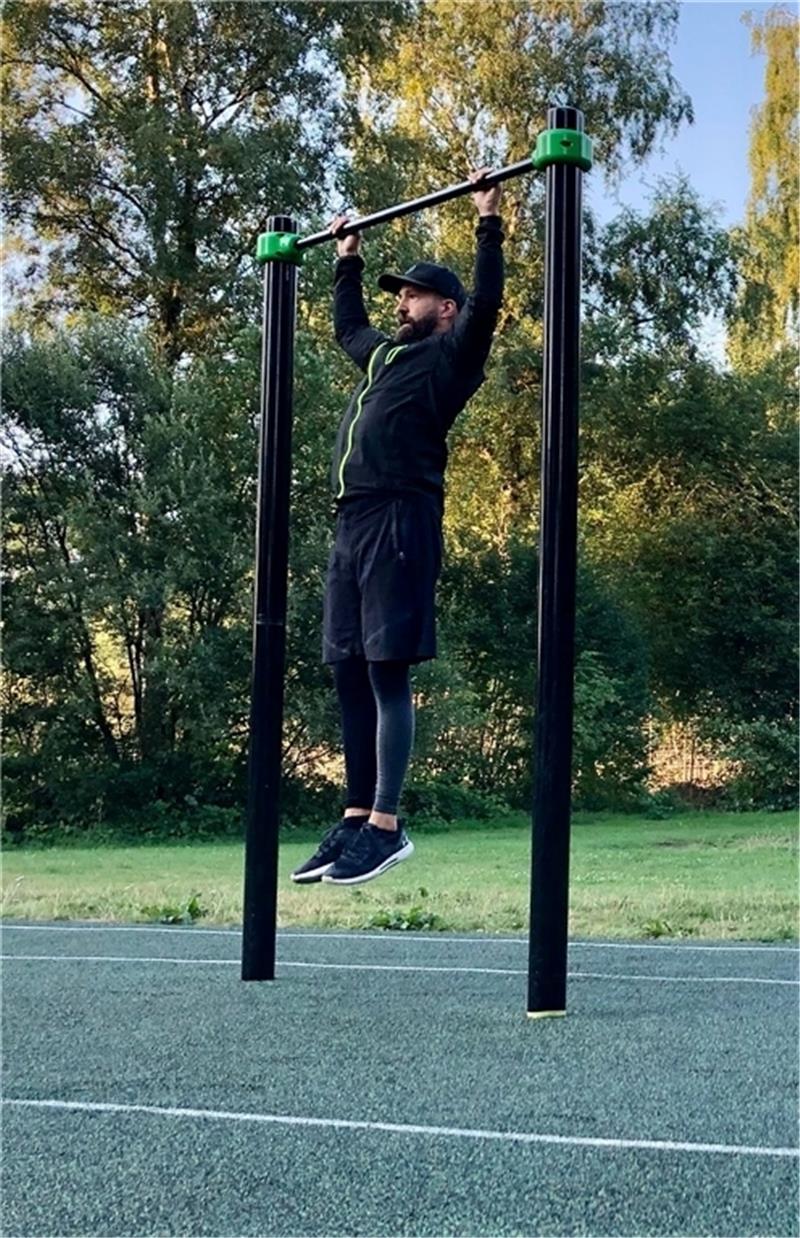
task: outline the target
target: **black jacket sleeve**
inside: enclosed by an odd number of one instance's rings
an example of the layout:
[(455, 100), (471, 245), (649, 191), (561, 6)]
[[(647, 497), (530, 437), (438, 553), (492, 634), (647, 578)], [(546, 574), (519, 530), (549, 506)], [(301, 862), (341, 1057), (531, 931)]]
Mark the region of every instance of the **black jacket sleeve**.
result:
[(334, 319), (335, 339), (362, 370), (367, 371), (369, 359), (376, 346), (390, 337), (371, 327), (364, 307), (361, 276), (365, 263), (359, 254), (339, 258), (334, 271)]
[(504, 238), (500, 216), (482, 216), (476, 228), (477, 246), (473, 291), (462, 308), (452, 329), (444, 339), (444, 348), (452, 362), (472, 373), (481, 371), (488, 356), (503, 296), (504, 270), (502, 244)]

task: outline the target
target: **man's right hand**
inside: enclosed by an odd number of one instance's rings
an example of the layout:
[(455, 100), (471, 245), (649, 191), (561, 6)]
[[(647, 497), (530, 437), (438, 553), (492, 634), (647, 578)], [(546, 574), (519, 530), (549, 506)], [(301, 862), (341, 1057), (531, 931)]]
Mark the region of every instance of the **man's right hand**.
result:
[[(340, 257), (353, 255), (359, 253), (359, 249), (361, 237), (360, 233), (356, 233), (342, 238), (337, 238), (337, 256)], [(342, 214), (335, 217), (329, 226), (329, 232), (335, 237), (338, 230), (349, 222), (349, 218), (347, 214)]]

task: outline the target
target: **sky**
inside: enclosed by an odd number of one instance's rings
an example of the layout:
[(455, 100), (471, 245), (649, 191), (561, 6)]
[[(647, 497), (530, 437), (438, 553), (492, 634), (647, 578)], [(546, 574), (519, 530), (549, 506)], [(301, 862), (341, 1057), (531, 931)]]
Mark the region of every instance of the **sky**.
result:
[(768, 3), (697, 2), (690, 0), (681, 4), (677, 38), (671, 49), (673, 73), (694, 104), (695, 124), (682, 126), (677, 135), (665, 140), (663, 153), (651, 156), (644, 167), (632, 170), (613, 193), (599, 177), (587, 186), (588, 200), (602, 223), (617, 213), (620, 203), (645, 210), (649, 191), (659, 176), (683, 171), (705, 203), (719, 204), (718, 222), (725, 227), (742, 221), (749, 187), (748, 154), (750, 122), (753, 108), (763, 100), (765, 57), (750, 52), (750, 32), (741, 18), (748, 11), (761, 15), (771, 7)]

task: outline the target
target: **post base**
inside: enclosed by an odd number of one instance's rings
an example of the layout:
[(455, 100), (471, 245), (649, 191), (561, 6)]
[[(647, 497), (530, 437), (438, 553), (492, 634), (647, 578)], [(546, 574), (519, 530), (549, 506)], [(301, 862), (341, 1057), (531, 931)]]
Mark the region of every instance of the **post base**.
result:
[(538, 1019), (556, 1017), (566, 1017), (566, 1010), (556, 1010), (554, 1011), (547, 1011), (527, 1012), (527, 1018), (532, 1019)]

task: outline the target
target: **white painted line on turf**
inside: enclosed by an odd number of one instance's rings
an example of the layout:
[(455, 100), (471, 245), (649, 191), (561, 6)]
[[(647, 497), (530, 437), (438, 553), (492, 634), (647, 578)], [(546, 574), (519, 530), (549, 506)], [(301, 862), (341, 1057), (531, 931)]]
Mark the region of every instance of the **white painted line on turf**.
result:
[[(1, 954), (0, 960), (20, 961), (71, 962), (107, 962), (137, 964), (148, 963), (152, 964), (199, 965), (217, 965), (240, 966), (240, 959), (209, 959), (165, 957), (119, 956), (80, 956), (56, 955)], [(393, 972), (453, 972), (507, 975), (526, 975), (525, 971), (518, 969), (408, 965), (350, 964), (315, 962), (298, 962), (277, 960), (276, 967)]]
[[(278, 967), (315, 968), (346, 970), (425, 972), (449, 972), (527, 976), (527, 971), (522, 969), (488, 968), (453, 966), (383, 965), (373, 964), (348, 964), (313, 962), (278, 961)], [(636, 974), (611, 974), (580, 972), (566, 972), (569, 979), (605, 979), (656, 982), (680, 982), (713, 983), (718, 982), (800, 986), (800, 980), (768, 979), (745, 977), (671, 977)]]
[(772, 985), (800, 987), (800, 980), (788, 979), (773, 979), (749, 977), (716, 976), (702, 977), (661, 976), (655, 975), (580, 972), (567, 972), (568, 977), (575, 979), (584, 979), (642, 981), (658, 983), (726, 983)]
[(786, 946), (759, 944), (734, 944), (702, 945), (683, 942), (653, 942), (633, 943), (581, 941), (571, 941), (568, 948), (608, 949), (652, 951), (663, 950), (672, 950), (700, 952), (751, 952), (755, 951), (775, 953), (779, 952), (800, 955), (800, 946)]
[[(277, 968), (299, 968), (356, 971), (444, 973), (462, 973), (491, 975), (526, 976), (528, 971), (521, 969), (449, 966), (358, 964), (277, 960)], [(169, 964), (183, 966), (215, 965), (240, 966), (240, 959), (208, 959), (169, 957), (39, 955), (23, 954), (0, 954), (0, 960), (15, 961), (76, 962), (144, 964)], [(800, 987), (800, 980), (745, 977), (686, 977), (609, 973), (567, 972), (568, 979), (581, 979), (637, 981), (660, 983), (729, 983)]]
[[(415, 932), (370, 934), (355, 930), (351, 932), (316, 933), (312, 932), (277, 932), (277, 938), (295, 940), (340, 938), (350, 940), (370, 940), (395, 941), (484, 945), (489, 944), (507, 944), (528, 947), (529, 937), (456, 937), (443, 933), (437, 936), (426, 936)], [(646, 951), (656, 950), (705, 951), (709, 952), (732, 951), (763, 951), (773, 953), (786, 952), (800, 957), (800, 946), (774, 946), (763, 944), (743, 944), (695, 945), (682, 942), (665, 943), (657, 942), (599, 942), (584, 940), (571, 940), (568, 944), (570, 950), (586, 948)]]
[(405, 1135), (414, 1135), (533, 1144), (592, 1147), (614, 1150), (631, 1150), (703, 1153), (797, 1159), (800, 1154), (800, 1149), (788, 1147), (736, 1145), (677, 1141), (638, 1140), (491, 1130), (313, 1117), (294, 1115), (254, 1113), (110, 1103), (6, 1098), (2, 1104), (22, 1108), (62, 1110), (77, 1112), (119, 1114), (140, 1114), (152, 1116), (343, 1130), (374, 1131)]
[[(507, 944), (528, 947), (527, 936), (509, 937), (480, 936), (476, 937), (452, 936), (448, 934), (426, 935), (413, 932), (391, 932), (369, 933), (358, 930), (346, 932), (281, 931), (277, 933), (277, 940), (329, 940), (334, 939), (449, 944)], [(606, 949), (642, 951), (667, 950), (717, 952), (750, 952), (789, 953), (800, 957), (800, 946), (788, 946), (747, 943), (703, 945), (683, 941), (665, 942), (608, 942), (578, 940), (569, 942), (569, 949)], [(213, 935), (232, 936), (241, 939), (242, 929), (215, 929), (199, 926), (174, 926), (95, 924), (65, 925), (27, 925), (1, 922), (0, 931), (71, 932), (163, 933), (177, 935), (209, 936)]]
[(171, 957), (119, 956), (80, 956), (56, 955), (0, 954), (0, 960), (5, 961), (20, 960), (24, 961), (113, 963), (146, 964), (200, 965), (235, 966), (240, 965), (240, 959), (206, 959)]

